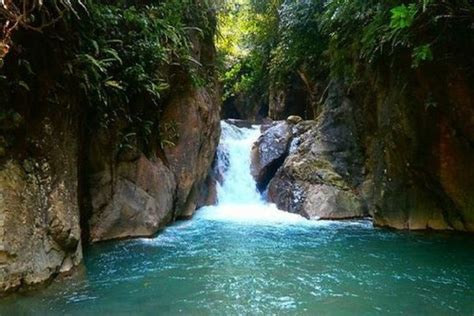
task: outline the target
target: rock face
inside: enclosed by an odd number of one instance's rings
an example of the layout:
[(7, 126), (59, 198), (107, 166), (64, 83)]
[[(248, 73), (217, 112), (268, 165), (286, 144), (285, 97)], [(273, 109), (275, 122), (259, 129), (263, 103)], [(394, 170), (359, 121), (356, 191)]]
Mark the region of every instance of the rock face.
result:
[(113, 155), (117, 137), (116, 131), (103, 131), (104, 135), (91, 141), (89, 157), (89, 189), (91, 209), (89, 215), (90, 240), (94, 242), (121, 238), (151, 236), (155, 234), (168, 223), (179, 217), (190, 217), (198, 207), (213, 202), (213, 180), (209, 175), (220, 135), (220, 125), (218, 95), (204, 89), (191, 89), (186, 92), (177, 93), (166, 106), (160, 123), (163, 127), (167, 127), (165, 133), (174, 135), (161, 135), (172, 140), (174, 144), (167, 144), (163, 150), (156, 148), (156, 154), (149, 159), (139, 152), (133, 152), (117, 157)]
[(384, 84), (374, 82), (373, 95), (377, 97), (372, 102), (371, 110), (364, 108), (360, 109), (368, 121), (376, 122), (371, 129), (369, 124), (365, 126), (365, 145), (367, 149), (368, 194), (368, 203), (373, 207), (375, 224), (402, 229), (442, 229), (466, 231), (474, 231), (474, 151), (474, 122), (473, 83), (453, 65), (440, 66), (420, 71), (408, 81), (410, 89), (408, 93), (401, 93), (395, 78), (388, 77)]
[(74, 108), (67, 114), (49, 110), (38, 102), (36, 119), (25, 125), (26, 120), (30, 119), (29, 114), (20, 105), (16, 110), (16, 116), (23, 118), (15, 127), (0, 121), (0, 129), (9, 149), (0, 159), (0, 295), (21, 287), (31, 287), (52, 278), (56, 274), (69, 271), (82, 260), (80, 218), (78, 202), (78, 163), (79, 137), (78, 122), (72, 118)]
[(299, 214), (312, 219), (342, 219), (366, 216), (366, 212), (360, 199), (356, 193), (357, 187), (362, 181), (363, 156), (358, 144), (356, 129), (350, 101), (342, 96), (340, 87), (334, 86), (331, 94), (321, 109), (321, 112), (316, 122), (302, 122), (295, 126), (290, 154), (269, 184), (267, 197), (281, 209)]
[(219, 94), (202, 89), (198, 89), (187, 95), (181, 95), (174, 98), (167, 107), (163, 116), (163, 124), (176, 124), (177, 128), (178, 140), (175, 146), (166, 146), (165, 151), (165, 156), (171, 170), (175, 176), (177, 181), (175, 212), (177, 217), (191, 217), (199, 205), (198, 201), (203, 198), (199, 196), (209, 173), (214, 159), (220, 135), (220, 118), (219, 113), (220, 107)]
[[(288, 155), (268, 185), (268, 198), (281, 209), (300, 214), (308, 218), (346, 218), (373, 215), (375, 225), (403, 229), (420, 230), (424, 229), (474, 231), (474, 169), (472, 165), (474, 158), (474, 108), (472, 92), (474, 88), (465, 75), (458, 72), (455, 66), (422, 71), (408, 80), (410, 89), (402, 90), (396, 78), (387, 77), (383, 82), (375, 81), (370, 84), (370, 88), (364, 87), (349, 94), (336, 81), (330, 84), (326, 101), (319, 106), (316, 123), (302, 122), (294, 126)], [(271, 137), (265, 142), (259, 139), (259, 145), (271, 146)], [(439, 73), (447, 74), (441, 80)]]
[[(90, 113), (82, 97), (68, 81), (60, 82), (64, 65), (60, 49), (50, 50), (50, 45), (43, 45), (42, 37), (35, 33), (33, 42), (26, 36), (24, 42), (39, 57), (35, 62), (35, 74), (31, 87), (23, 87), (24, 93), (10, 93), (10, 87), (1, 90), (0, 107), (0, 296), (7, 292), (30, 287), (48, 280), (61, 273), (70, 271), (82, 261), (82, 243), (130, 237), (151, 236), (176, 218), (191, 216), (197, 207), (213, 202), (215, 180), (210, 170), (215, 154), (220, 132), (220, 98), (217, 86), (212, 77), (215, 52), (212, 38), (202, 39), (199, 33), (193, 43), (194, 59), (202, 64), (210, 82), (203, 88), (197, 88), (190, 83), (191, 78), (171, 67), (174, 82), (159, 108), (146, 103), (146, 97), (134, 110), (142, 105), (145, 112), (155, 124), (149, 139), (150, 146), (146, 146), (138, 140), (127, 148), (122, 141), (132, 120), (113, 118), (106, 129), (90, 123), (98, 118)], [(17, 60), (11, 55), (12, 60), (6, 60), (4, 69), (11, 78), (18, 78)], [(8, 102), (2, 97), (8, 94)]]

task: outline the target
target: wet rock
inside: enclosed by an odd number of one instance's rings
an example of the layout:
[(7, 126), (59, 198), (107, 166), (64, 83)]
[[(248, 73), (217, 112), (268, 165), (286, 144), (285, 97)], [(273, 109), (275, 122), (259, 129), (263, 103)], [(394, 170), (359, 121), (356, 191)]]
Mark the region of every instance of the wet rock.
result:
[(256, 181), (259, 189), (263, 191), (278, 169), (283, 163), (287, 155), (292, 137), (292, 129), (291, 125), (283, 121), (275, 123), (262, 134), (252, 149), (251, 158), (251, 171), (252, 175)]
[(268, 93), (269, 94), (268, 101), (268, 115), (271, 119), (278, 120), (284, 120), (290, 116), (299, 116), (306, 120), (308, 119), (312, 119), (315, 115), (313, 106), (315, 105), (313, 96), (315, 87), (307, 81), (307, 76), (304, 80), (300, 75), (293, 74), (289, 79), (287, 85), (283, 87), (279, 85), (271, 84)]
[(356, 128), (350, 102), (344, 95), (339, 86), (334, 85), (326, 102), (322, 105), (321, 112), (316, 122), (312, 121), (302, 122), (296, 125), (293, 129), (294, 135), (302, 135), (295, 137), (290, 147), (290, 154), (269, 184), (268, 195), (270, 201), (276, 203), (280, 209), (299, 214), (312, 219), (339, 219), (361, 217), (366, 215), (363, 203), (356, 193), (358, 185), (362, 182), (363, 156), (362, 151), (358, 144)]

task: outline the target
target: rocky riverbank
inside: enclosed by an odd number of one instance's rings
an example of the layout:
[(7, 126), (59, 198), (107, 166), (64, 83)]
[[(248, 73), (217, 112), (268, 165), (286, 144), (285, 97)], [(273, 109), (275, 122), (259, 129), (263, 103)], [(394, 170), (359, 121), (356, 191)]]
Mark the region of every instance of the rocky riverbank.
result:
[[(329, 87), (327, 100), (321, 104), (316, 121), (299, 121), (292, 118), (286, 121), (277, 121), (263, 127), (264, 131), (253, 150), (253, 174), (261, 190), (268, 190), (268, 199), (282, 209), (313, 219), (340, 219), (373, 216), (375, 225), (403, 229), (421, 230), (425, 229), (444, 230), (474, 231), (472, 195), (474, 191), (473, 168), (465, 163), (472, 160), (474, 151), (469, 144), (471, 120), (458, 117), (457, 123), (461, 124), (458, 133), (454, 133), (454, 121), (448, 122), (446, 117), (440, 116), (432, 117), (422, 111), (407, 118), (408, 108), (398, 116), (385, 116), (383, 107), (390, 104), (381, 103), (377, 113), (370, 113), (365, 104), (357, 104), (361, 100), (347, 94), (340, 84), (333, 82)], [(465, 107), (468, 103), (453, 97), (450, 101), (462, 108), (458, 111), (469, 111)], [(435, 125), (422, 130), (416, 120), (424, 126), (432, 119)], [(373, 116), (379, 115), (379, 126), (373, 126)], [(464, 87), (463, 81), (451, 84)]]

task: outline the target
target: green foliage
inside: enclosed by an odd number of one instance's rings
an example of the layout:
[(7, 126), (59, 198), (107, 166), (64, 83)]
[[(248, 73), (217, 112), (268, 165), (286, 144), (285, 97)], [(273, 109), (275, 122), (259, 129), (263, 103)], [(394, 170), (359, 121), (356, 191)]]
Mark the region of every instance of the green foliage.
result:
[(129, 1), (125, 3), (120, 1), (116, 4), (99, 4), (89, 3), (89, 22), (81, 24), (80, 52), (73, 63), (74, 73), (90, 103), (95, 105), (93, 111), (98, 123), (105, 127), (119, 120), (129, 122), (124, 139), (124, 144), (137, 143), (148, 146), (154, 130), (159, 130), (158, 124), (162, 101), (173, 82), (173, 77), (177, 72), (182, 73), (191, 80), (192, 84), (201, 85), (206, 83), (208, 72), (193, 56), (192, 37), (200, 39), (214, 36), (214, 22), (208, 12), (209, 8), (205, 2), (190, 0), (175, 0), (162, 2), (151, 0), (148, 4), (138, 1), (131, 5)]
[[(395, 72), (410, 72), (412, 68), (417, 68), (436, 60), (459, 62), (454, 57), (458, 52), (453, 52), (453, 47), (461, 47), (460, 51), (469, 51), (469, 47), (474, 47), (474, 38), (471, 26), (474, 22), (474, 2), (467, 0), (434, 1), (430, 0), (329, 0), (325, 1), (311, 0), (233, 0), (233, 10), (224, 10), (224, 18), (220, 17), (220, 29), (225, 30), (223, 36), (232, 35), (221, 40), (227, 48), (219, 47), (223, 56), (228, 57), (221, 70), (221, 80), (224, 84), (224, 98), (242, 94), (257, 96), (262, 100), (267, 99), (270, 86), (288, 86), (298, 72), (309, 76), (312, 81), (327, 77), (327, 73), (351, 83), (362, 77), (360, 71), (383, 68)], [(239, 47), (238, 54), (227, 47)]]
[(139, 107), (143, 103), (158, 107), (162, 96), (167, 91), (170, 85), (169, 67), (174, 67), (188, 73), (195, 82), (199, 82), (201, 65), (191, 55), (192, 47), (189, 34), (193, 32), (202, 37), (204, 31), (201, 26), (207, 27), (207, 21), (193, 21), (191, 26), (188, 19), (198, 11), (193, 1), (188, 1), (168, 1), (152, 5), (132, 6), (118, 4), (114, 5), (89, 4), (90, 17), (86, 23), (81, 24), (81, 38), (79, 52), (73, 65), (82, 89), (89, 98), (91, 103), (96, 104), (101, 115), (100, 120), (104, 125), (122, 112), (133, 112), (126, 107), (134, 106)]
[(269, 62), (271, 58), (272, 49), (277, 40), (278, 32), (278, 9), (282, 0), (265, 0), (261, 1), (247, 0), (227, 0), (219, 11), (219, 32), (221, 36), (216, 41), (221, 62), (220, 67), (220, 79), (224, 87), (224, 98), (235, 96), (239, 94), (265, 94), (267, 89)]
[(429, 44), (425, 44), (414, 48), (412, 56), (413, 62), (412, 66), (415, 68), (419, 67), (420, 63), (426, 61), (432, 61), (433, 59), (433, 54), (431, 48)]
[(416, 68), (437, 58), (446, 60), (453, 58), (452, 46), (462, 45), (466, 49), (469, 45), (464, 45), (467, 40), (472, 42), (473, 38), (469, 31), (469, 25), (474, 19), (474, 4), (470, 1), (447, 1), (417, 0), (409, 2), (397, 0), (371, 1), (359, 1), (333, 0), (328, 2), (320, 21), (324, 32), (330, 39), (328, 54), (331, 64), (331, 70), (333, 74), (353, 79), (357, 67), (362, 65), (366, 68), (398, 64), (400, 71), (406, 59), (412, 57), (412, 67)]
[[(41, 56), (61, 57), (46, 67), (42, 60), (36, 57), (32, 44), (20, 44), (32, 51), (23, 49), (18, 61), (12, 56), (7, 69), (0, 69), (6, 74), (0, 85), (0, 96), (5, 103), (18, 94), (34, 94), (38, 88), (38, 77), (34, 71), (54, 73), (54, 86), (48, 94), (49, 101), (60, 106), (62, 94), (72, 86), (74, 91), (68, 91), (81, 99), (88, 117), (87, 122), (92, 129), (116, 126), (123, 127), (121, 150), (130, 146), (147, 147), (152, 139), (160, 134), (158, 124), (163, 105), (172, 85), (205, 85), (213, 76), (213, 65), (203, 64), (195, 55), (193, 43), (202, 42), (211, 45), (216, 29), (216, 22), (212, 10), (213, 2), (205, 0), (141, 0), (98, 1), (88, 0), (76, 3), (78, 7), (70, 7), (60, 22), (47, 26), (35, 35), (45, 43), (41, 48)], [(31, 36), (35, 31), (26, 28), (22, 33)], [(43, 11), (34, 12), (40, 18)]]
[(391, 10), (391, 21), (390, 26), (394, 29), (403, 29), (408, 28), (412, 25), (418, 10), (416, 3), (412, 3), (407, 6), (403, 4), (392, 9)]

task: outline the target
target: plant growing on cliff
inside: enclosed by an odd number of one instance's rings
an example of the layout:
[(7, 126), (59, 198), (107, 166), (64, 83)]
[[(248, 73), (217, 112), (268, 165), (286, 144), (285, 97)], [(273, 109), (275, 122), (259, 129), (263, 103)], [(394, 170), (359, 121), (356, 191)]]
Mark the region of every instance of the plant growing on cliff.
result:
[[(151, 145), (153, 139), (158, 135), (160, 113), (167, 97), (170, 85), (201, 85), (207, 83), (212, 74), (212, 65), (202, 64), (194, 54), (195, 41), (212, 40), (215, 30), (215, 20), (212, 13), (212, 3), (208, 1), (192, 0), (148, 1), (95, 1), (73, 2), (62, 0), (46, 2), (35, 0), (3, 1), (1, 2), (0, 19), (4, 31), (0, 48), (19, 46), (15, 53), (6, 55), (8, 65), (0, 74), (5, 79), (0, 84), (0, 96), (4, 96), (2, 102), (9, 103), (19, 94), (35, 93), (39, 83), (38, 73), (45, 72), (43, 60), (35, 57), (48, 55), (52, 58), (57, 58), (55, 65), (48, 65), (55, 74), (47, 99), (59, 108), (67, 86), (75, 88), (68, 93), (77, 96), (86, 107), (89, 127), (93, 129), (115, 126), (123, 129), (124, 145), (132, 143), (141, 147)], [(45, 44), (35, 53), (30, 40), (32, 36)], [(11, 28), (17, 8), (26, 8), (17, 15), (15, 29)], [(24, 61), (23, 66), (18, 63)]]
[(76, 8), (86, 9), (82, 1), (78, 0), (73, 3), (68, 0), (53, 0), (45, 2), (41, 0), (0, 0), (0, 62), (8, 54), (13, 44), (12, 37), (17, 30), (22, 29), (38, 32), (42, 32), (47, 28), (52, 26), (63, 18), (67, 13), (72, 12), (78, 16)]

